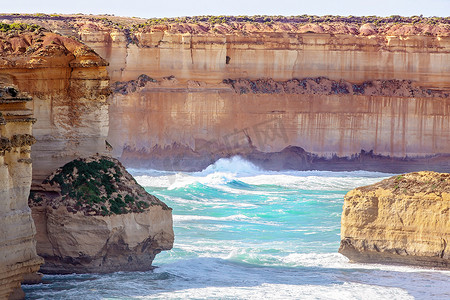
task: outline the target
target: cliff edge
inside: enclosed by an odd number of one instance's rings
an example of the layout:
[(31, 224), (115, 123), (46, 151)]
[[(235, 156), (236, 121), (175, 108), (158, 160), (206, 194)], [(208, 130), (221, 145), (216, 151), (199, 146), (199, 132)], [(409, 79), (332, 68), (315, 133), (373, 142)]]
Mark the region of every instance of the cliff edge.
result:
[(352, 261), (374, 263), (403, 264), (450, 269), (450, 248), (448, 244), (450, 240), (450, 174), (446, 173), (426, 172), (417, 172), (392, 177), (372, 185), (358, 188), (351, 191), (345, 196), (342, 218), (340, 253), (346, 256)]
[(109, 78), (106, 68), (108, 63), (90, 48), (74, 38), (66, 37), (51, 32), (37, 25), (29, 25), (22, 23), (14, 23), (8, 24), (0, 23), (0, 80), (9, 84), (15, 84), (21, 91), (26, 92), (33, 97), (31, 108), (37, 121), (33, 127), (33, 134), (36, 140), (31, 156), (35, 163), (33, 170), (33, 182), (41, 183), (56, 167), (62, 165), (78, 157), (95, 153), (105, 153), (105, 141), (108, 130), (108, 106), (106, 100), (109, 93)]
[(35, 142), (35, 138), (31, 135), (33, 120), (31, 111), (28, 106), (32, 98), (19, 92), (15, 86), (0, 83), (0, 299), (12, 299), (24, 297), (23, 291), (19, 288), (24, 276), (38, 271), (43, 261), (37, 254), (34, 240), (35, 228), (27, 202), (30, 191), (32, 171), (30, 155), (31, 145)]
[(73, 160), (57, 170), (42, 183), (40, 192), (37, 188), (31, 193), (29, 202), (36, 225), (37, 252), (46, 260), (40, 271), (47, 273), (102, 273), (118, 271), (144, 271), (152, 269), (151, 265), (155, 255), (163, 250), (169, 250), (173, 247), (174, 235), (172, 225), (172, 209), (157, 198), (147, 193), (124, 168), (118, 160), (105, 156), (97, 156)]

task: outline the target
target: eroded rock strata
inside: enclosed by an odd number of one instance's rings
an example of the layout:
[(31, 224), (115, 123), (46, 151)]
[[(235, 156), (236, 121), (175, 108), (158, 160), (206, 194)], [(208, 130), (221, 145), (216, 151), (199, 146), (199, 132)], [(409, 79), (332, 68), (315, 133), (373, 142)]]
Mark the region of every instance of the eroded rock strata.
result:
[(192, 171), (202, 169), (221, 157), (240, 155), (265, 168), (277, 170), (285, 168), (303, 170), (317, 169), (324, 170), (355, 170), (360, 169), (390, 172), (406, 172), (430, 168), (444, 173), (449, 167), (449, 150), (448, 136), (450, 128), (448, 109), (450, 104), (447, 90), (427, 90), (410, 81), (387, 80), (383, 81), (367, 81), (363, 83), (336, 81), (321, 77), (283, 81), (263, 80), (227, 80), (218, 84), (206, 84), (192, 81), (182, 84), (175, 78), (166, 77), (160, 80), (140, 76), (138, 81), (114, 83), (115, 91), (111, 99), (111, 115), (115, 121), (111, 123), (108, 140), (114, 147), (114, 152), (128, 165), (163, 169)]
[[(120, 60), (119, 41), (112, 43), (113, 48), (102, 49), (100, 41), (88, 40), (89, 34), (85, 32), (86, 42), (106, 56), (117, 54), (109, 67), (113, 81), (122, 83), (111, 98), (110, 114), (112, 119), (108, 139), (114, 147), (114, 154), (121, 157), (126, 164), (136, 166), (144, 161), (151, 167), (178, 170), (199, 170), (221, 157), (241, 155), (264, 167), (273, 168), (348, 170), (359, 169), (400, 172), (428, 169), (443, 171), (449, 166), (449, 103), (450, 77), (448, 24), (443, 24), (439, 32), (412, 35), (410, 31), (377, 31), (370, 35), (362, 34), (363, 30), (342, 32), (337, 29), (321, 32), (301, 32), (289, 29), (270, 32), (262, 25), (253, 31), (235, 30), (228, 33), (209, 31), (204, 32), (176, 31), (175, 26), (144, 28), (141, 35), (136, 33), (138, 43), (121, 46), (127, 54), (124, 60)], [(141, 73), (153, 79), (145, 83), (138, 79)], [(128, 80), (136, 82), (127, 88), (122, 84)], [(358, 157), (369, 158), (363, 164)]]
[(35, 241), (34, 237), (36, 232), (27, 199), (30, 191), (32, 172), (30, 153), (31, 145), (36, 141), (32, 134), (32, 125), (35, 121), (30, 106), (32, 98), (19, 92), (16, 86), (0, 83), (0, 299), (19, 298), (24, 296), (19, 286), (25, 275), (37, 272), (43, 261), (36, 253)]
[(147, 193), (124, 168), (118, 160), (103, 156), (96, 156), (87, 158), (74, 160), (53, 173), (42, 183), (40, 192), (37, 188), (31, 195), (29, 201), (37, 231), (37, 253), (46, 261), (40, 270), (45, 273), (101, 273), (119, 271), (143, 271), (152, 269), (152, 262), (157, 252), (172, 249), (174, 238), (171, 209), (157, 198)]
[[(31, 155), (35, 160), (33, 179), (36, 185), (30, 200), (38, 229), (38, 251), (47, 259), (44, 268), (47, 272), (101, 272), (149, 269), (155, 253), (171, 247), (173, 240), (170, 209), (141, 191), (125, 173), (103, 163), (101, 157), (73, 162), (50, 176), (45, 183), (39, 185), (53, 170), (55, 165), (62, 165), (79, 156), (110, 151), (129, 165), (176, 170), (200, 170), (221, 157), (240, 155), (270, 169), (373, 170), (395, 172), (423, 169), (446, 170), (450, 167), (450, 121), (449, 117), (450, 63), (450, 22), (448, 18), (354, 17), (202, 17), (150, 20), (106, 16), (2, 15), (0, 27), (0, 80), (17, 86), (34, 97), (31, 108), (38, 120), (32, 132), (37, 141)], [(30, 217), (20, 201), (26, 193), (29, 178), (22, 175), (31, 170), (29, 148), (34, 141), (27, 123), (31, 121), (28, 114), (14, 129), (6, 123), (2, 125), (4, 193), (11, 209), (26, 219)], [(33, 251), (33, 226), (29, 218), (25, 230), (16, 235), (25, 237), (27, 245), (21, 253), (28, 257), (30, 265), (14, 264), (2, 279), (2, 294), (10, 293), (24, 273), (33, 272), (40, 262)], [(426, 264), (441, 265), (448, 256), (446, 245), (435, 260), (439, 240), (421, 242), (418, 233), (419, 246), (408, 250), (406, 244), (395, 244), (395, 249), (404, 249)], [(371, 246), (356, 239), (345, 240), (343, 250), (358, 258), (357, 249)], [(8, 101), (8, 118), (15, 118), (16, 111), (26, 111), (21, 103)], [(93, 185), (91, 168), (115, 184)], [(375, 252), (395, 261), (399, 255), (377, 244)], [(109, 80), (108, 71), (114, 84), (108, 108)], [(14, 98), (15, 88), (3, 91)], [(412, 225), (403, 232), (407, 240)], [(9, 234), (0, 245), (9, 245)]]
[(450, 174), (446, 173), (426, 172), (416, 172), (392, 177), (372, 185), (358, 188), (351, 191), (346, 195), (343, 209), (341, 229), (341, 244), (339, 252), (356, 262), (403, 264), (450, 269), (450, 249), (449, 245), (450, 237)]
[(97, 152), (101, 153), (105, 152), (105, 141), (108, 131), (108, 107), (106, 101), (109, 91), (109, 78), (106, 70), (107, 62), (85, 45), (73, 38), (66, 37), (53, 33), (35, 25), (31, 26), (24, 24), (13, 24), (0, 30), (0, 79), (6, 82), (16, 84), (21, 90), (29, 93), (33, 98), (32, 107), (36, 121), (33, 130), (33, 134), (37, 141), (33, 148), (32, 157), (35, 163), (33, 170), (33, 179), (39, 183), (54, 170), (55, 166), (61, 165), (81, 155), (89, 155)]
[[(365, 169), (401, 172), (428, 169), (443, 171), (449, 166), (449, 142), (450, 22), (447, 18), (397, 17), (324, 17), (308, 16), (286, 17), (202, 17), (150, 20), (104, 16), (26, 16), (2, 15), (3, 21), (37, 23), (48, 28), (80, 39), (109, 62), (108, 70), (116, 92), (111, 97), (109, 130), (107, 139), (113, 150), (113, 155), (122, 159), (127, 165), (155, 167), (178, 170), (200, 170), (218, 158), (239, 154), (265, 166), (277, 169), (286, 166), (296, 169)], [(297, 155), (305, 152), (310, 160)], [(280, 163), (269, 163), (276, 156)]]
[[(28, 261), (24, 259), (10, 265), (10, 256), (18, 254), (13, 252), (5, 257), (6, 267), (17, 273), (4, 273), (5, 293), (12, 287), (19, 286), (24, 273), (30, 273), (37, 270), (42, 261), (36, 254), (35, 241), (33, 237), (35, 228), (28, 206), (23, 207), (21, 199), (30, 195), (37, 228), (37, 251), (46, 259), (41, 271), (52, 273), (99, 272), (149, 270), (156, 253), (172, 248), (173, 238), (171, 209), (155, 197), (147, 194), (134, 180), (117, 161), (102, 157), (74, 161), (66, 165), (43, 184), (42, 180), (51, 174), (55, 167), (77, 157), (89, 154), (109, 152), (112, 146), (106, 141), (108, 130), (108, 112), (107, 97), (110, 93), (107, 63), (91, 49), (72, 37), (65, 37), (46, 30), (36, 25), (15, 24), (0, 24), (0, 79), (24, 88), (34, 99), (20, 95), (15, 87), (6, 87), (0, 91), (4, 108), (1, 146), (2, 154), (7, 153), (2, 161), (4, 166), (5, 195), (9, 197), (6, 204), (5, 214), (10, 207), (17, 216), (16, 206), (24, 210), (21, 226), (30, 228), (19, 232), (5, 226), (9, 230), (0, 241), (9, 246), (22, 241), (22, 234), (29, 234), (20, 255), (32, 257), (33, 252), (36, 259)], [(31, 173), (31, 157), (36, 161), (32, 190), (30, 194)], [(37, 121), (32, 117), (33, 111), (38, 120), (31, 136), (31, 122)], [(20, 125), (11, 127), (13, 122)], [(36, 142), (31, 153), (31, 145)], [(12, 234), (16, 239), (12, 243)]]

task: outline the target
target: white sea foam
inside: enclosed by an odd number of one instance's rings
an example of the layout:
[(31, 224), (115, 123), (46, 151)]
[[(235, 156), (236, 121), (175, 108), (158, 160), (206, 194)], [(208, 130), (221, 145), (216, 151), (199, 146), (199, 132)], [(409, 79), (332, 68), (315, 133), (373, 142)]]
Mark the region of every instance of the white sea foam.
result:
[(196, 174), (206, 175), (213, 173), (230, 173), (235, 174), (239, 176), (250, 176), (263, 173), (264, 171), (252, 163), (246, 160), (239, 156), (235, 156), (230, 158), (222, 158), (218, 160), (213, 164), (209, 166), (202, 171)]
[[(307, 171), (285, 170), (279, 171), (273, 171), (263, 170), (251, 162), (239, 156), (234, 156), (230, 158), (222, 158), (210, 165), (200, 172), (190, 172), (185, 174), (192, 174), (201, 177), (214, 173), (229, 173), (234, 174), (238, 177), (244, 177), (268, 174), (276, 174), (280, 173), (295, 176), (310, 176), (331, 177), (335, 177), (338, 173), (340, 178), (347, 177), (387, 177), (393, 175), (388, 173), (365, 171), (344, 171), (340, 172), (330, 171), (317, 171), (313, 170)], [(131, 168), (127, 170), (135, 176), (140, 176), (147, 175), (152, 177), (167, 176), (175, 174), (177, 173), (173, 172), (148, 169), (135, 169)], [(178, 174), (184, 174), (182, 172)]]
[(397, 299), (401, 300), (406, 299), (415, 299), (407, 291), (400, 288), (390, 288), (353, 283), (333, 284), (328, 286), (314, 285), (277, 284), (269, 283), (264, 283), (255, 286), (211, 287), (184, 289), (178, 291), (158, 293), (153, 295), (138, 297), (141, 299), (235, 299), (347, 299)]
[(139, 184), (145, 187), (150, 187), (167, 188), (170, 190), (186, 187), (197, 183), (209, 186), (217, 186), (225, 184), (235, 179), (237, 175), (230, 173), (216, 172), (218, 173), (213, 173), (202, 175), (198, 173), (177, 173), (169, 175), (157, 176), (151, 176), (147, 175), (135, 176), (136, 179)]
[(223, 217), (201, 216), (195, 215), (173, 215), (173, 218), (174, 222), (196, 221), (200, 220), (205, 221), (203, 220), (214, 221), (246, 221), (254, 219), (241, 214), (237, 215), (234, 215)]
[(339, 191), (352, 189), (356, 187), (372, 184), (379, 181), (379, 177), (372, 178), (350, 177), (346, 173), (347, 177), (340, 177), (341, 173), (335, 173), (334, 176), (325, 176), (309, 175), (308, 172), (304, 173), (299, 172), (295, 175), (277, 174), (256, 175), (258, 176), (240, 178), (240, 180), (248, 184), (257, 185), (273, 185), (290, 188), (295, 188), (305, 190), (325, 190), (330, 191), (335, 190)]
[(166, 188), (170, 186), (170, 182), (176, 180), (177, 178), (177, 174), (173, 174), (169, 175), (154, 176), (148, 175), (134, 175), (135, 178), (138, 183), (143, 186), (146, 187)]
[(176, 223), (180, 223), (185, 224), (186, 222), (199, 221), (229, 222), (229, 224), (233, 224), (233, 222), (244, 222), (253, 224), (273, 226), (280, 226), (281, 224), (277, 222), (273, 221), (268, 221), (258, 217), (249, 217), (242, 214), (237, 214), (239, 215), (234, 215), (222, 217), (205, 216), (197, 215), (173, 215), (173, 221)]
[[(420, 272), (439, 273), (446, 276), (450, 276), (450, 271), (434, 269), (429, 269), (417, 267), (409, 266), (375, 264), (351, 263), (348, 258), (338, 253), (291, 253), (291, 254), (281, 257), (279, 261), (283, 266), (302, 267), (315, 267), (339, 269), (356, 269), (375, 270), (395, 272), (410, 273)], [(450, 286), (449, 291), (450, 293)]]
[(183, 173), (184, 172), (175, 173), (159, 172), (152, 170), (148, 171), (150, 175), (145, 175), (143, 171), (129, 170), (136, 173), (136, 179), (139, 184), (148, 187), (162, 187), (170, 189), (177, 189), (186, 187), (197, 183), (213, 187), (221, 187), (224, 191), (232, 193), (241, 193), (254, 194), (254, 191), (238, 189), (231, 187), (222, 187), (226, 184), (234, 180), (238, 180), (247, 184), (256, 185), (268, 185), (309, 190), (347, 190), (374, 183), (391, 175), (385, 173), (361, 171), (343, 172), (315, 171), (266, 171), (262, 170), (250, 162), (238, 156), (230, 158), (223, 158), (199, 172)]
[[(393, 267), (389, 269), (375, 266), (370, 270), (367, 265), (354, 265), (336, 256), (325, 256), (324, 267), (317, 267), (317, 263), (312, 263), (311, 267), (283, 268), (256, 267), (251, 265), (236, 263), (212, 257), (208, 257), (185, 259), (163, 265), (151, 272), (121, 272), (110, 274), (97, 274), (45, 276), (45, 280), (51, 280), (50, 284), (28, 288), (35, 290), (33, 298), (50, 299), (415, 299), (447, 299), (450, 294), (448, 279), (444, 274), (404, 267)], [(301, 257), (290, 256), (295, 261), (320, 261), (324, 254), (306, 254)], [(341, 265), (338, 269), (331, 261), (337, 261)], [(347, 269), (341, 266), (346, 264), (354, 266)], [(423, 274), (418, 279), (417, 274)]]

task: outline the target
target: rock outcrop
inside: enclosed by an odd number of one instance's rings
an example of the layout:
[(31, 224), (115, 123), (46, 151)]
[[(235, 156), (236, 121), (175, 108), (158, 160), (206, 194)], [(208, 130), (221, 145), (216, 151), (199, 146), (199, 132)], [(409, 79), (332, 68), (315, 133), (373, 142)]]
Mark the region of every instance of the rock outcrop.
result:
[(119, 271), (143, 271), (152, 269), (152, 261), (157, 253), (172, 248), (174, 239), (171, 209), (157, 198), (147, 193), (134, 179), (117, 160), (104, 156), (95, 156), (87, 158), (74, 160), (56, 171), (43, 182), (40, 191), (36, 189), (30, 196), (29, 204), (31, 208), (37, 231), (37, 253), (46, 261), (40, 270), (45, 273), (86, 273), (90, 272), (101, 273)]
[(30, 108), (31, 98), (19, 92), (17, 87), (0, 83), (0, 299), (23, 297), (23, 293), (19, 287), (25, 275), (38, 271), (43, 261), (37, 254), (34, 237), (36, 232), (27, 199), (30, 192), (32, 169), (30, 155), (31, 145), (36, 141), (32, 135), (32, 125), (35, 121)]
[(19, 89), (30, 94), (33, 98), (32, 107), (34, 116), (37, 120), (32, 132), (37, 141), (33, 148), (32, 157), (35, 163), (33, 170), (33, 181), (39, 183), (54, 170), (55, 166), (61, 165), (81, 155), (90, 155), (94, 153), (106, 153), (105, 142), (108, 132), (108, 106), (106, 100), (109, 93), (109, 78), (105, 67), (109, 64), (91, 49), (74, 38), (65, 37), (46, 30), (38, 26), (14, 23), (10, 25), (2, 24), (0, 32), (0, 80), (17, 85)]
[[(42, 261), (36, 254), (34, 235), (35, 229), (29, 207), (21, 201), (29, 195), (37, 230), (37, 251), (46, 259), (41, 271), (49, 273), (98, 272), (149, 270), (156, 254), (173, 246), (173, 235), (171, 209), (155, 197), (147, 194), (117, 161), (101, 156), (72, 162), (67, 164), (44, 183), (41, 183), (55, 168), (77, 157), (110, 152), (111, 146), (106, 140), (109, 125), (107, 97), (110, 93), (109, 80), (106, 68), (108, 63), (91, 49), (75, 38), (53, 33), (39, 26), (20, 23), (5, 24), (0, 23), (0, 78), (9, 84), (13, 83), (34, 97), (21, 97), (14, 86), (0, 90), (0, 96), (5, 96), (1, 139), (0, 146), (4, 187), (1, 192), (8, 196), (4, 211), (6, 215), (16, 216), (18, 229), (11, 230), (9, 223), (5, 224), (8, 231), (0, 240), (12, 250), (5, 257), (5, 268), (17, 267), (16, 273), (2, 273), (6, 294), (11, 287), (19, 286), (24, 273), (30, 273), (37, 270)], [(33, 171), (33, 186), (30, 194), (31, 172), (31, 158), (36, 162)], [(25, 243), (19, 254), (13, 252), (15, 243)], [(22, 256), (23, 267), (13, 263), (14, 256)], [(32, 133), (30, 124), (36, 121)]]
[(399, 264), (405, 264), (428, 267), (450, 269), (450, 249), (449, 245), (450, 237), (450, 173), (422, 172), (395, 176), (372, 185), (358, 188), (349, 192), (345, 197), (342, 217), (341, 242), (339, 252), (356, 262)]

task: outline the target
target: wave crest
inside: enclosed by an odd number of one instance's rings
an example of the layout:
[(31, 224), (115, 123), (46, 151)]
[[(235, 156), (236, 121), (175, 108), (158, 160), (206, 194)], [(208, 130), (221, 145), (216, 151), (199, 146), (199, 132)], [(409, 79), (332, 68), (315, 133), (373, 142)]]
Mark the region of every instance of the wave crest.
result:
[(202, 175), (207, 175), (213, 173), (230, 173), (234, 174), (239, 177), (244, 176), (249, 176), (262, 173), (264, 171), (249, 161), (246, 160), (239, 156), (234, 156), (230, 158), (222, 158), (218, 160), (213, 164), (209, 166), (199, 173)]

